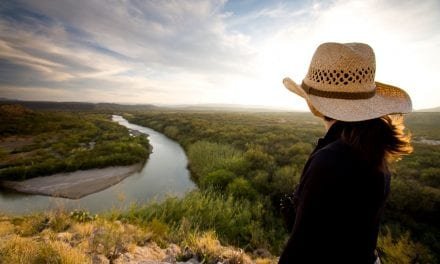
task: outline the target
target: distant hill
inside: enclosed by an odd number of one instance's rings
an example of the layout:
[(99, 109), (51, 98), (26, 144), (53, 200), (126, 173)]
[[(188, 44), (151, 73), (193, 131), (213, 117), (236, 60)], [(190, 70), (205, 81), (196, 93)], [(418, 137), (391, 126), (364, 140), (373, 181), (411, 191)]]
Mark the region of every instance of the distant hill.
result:
[(0, 103), (0, 120), (7, 117), (18, 117), (25, 116), (25, 115), (33, 113), (32, 111), (28, 109), (21, 105), (17, 104), (5, 104), (1, 105)]
[(99, 103), (77, 102), (62, 102), (40, 101), (27, 101), (13, 100), (2, 98), (0, 98), (0, 105), (17, 104), (32, 110), (56, 110), (67, 111), (71, 110), (78, 111), (100, 111), (98, 110), (107, 111), (135, 111), (150, 110), (155, 109), (160, 107), (148, 104), (142, 105), (126, 105), (110, 103)]
[(168, 108), (175, 109), (190, 111), (221, 111), (242, 112), (280, 112), (293, 111), (292, 109), (286, 108), (275, 107), (255, 105), (251, 105), (229, 104), (190, 104), (186, 105), (173, 105), (167, 106)]
[(440, 106), (438, 107), (426, 109), (422, 109), (415, 111), (418, 112), (440, 112)]
[(250, 105), (228, 104), (193, 104), (171, 105), (163, 105), (159, 106), (151, 104), (134, 104), (100, 103), (78, 102), (63, 102), (41, 101), (25, 101), (3, 98), (0, 97), (0, 105), (11, 104), (18, 104), (33, 110), (39, 110), (84, 111), (144, 111), (153, 110), (176, 111), (174, 110), (183, 111), (219, 111), (242, 112), (279, 112), (294, 111), (287, 108), (281, 108), (266, 106)]

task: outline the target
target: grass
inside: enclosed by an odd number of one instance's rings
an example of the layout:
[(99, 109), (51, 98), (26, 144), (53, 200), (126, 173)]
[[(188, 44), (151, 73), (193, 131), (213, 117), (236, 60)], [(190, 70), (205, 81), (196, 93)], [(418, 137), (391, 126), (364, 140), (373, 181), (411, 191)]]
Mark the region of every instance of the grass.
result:
[(204, 192), (198, 191), (194, 191), (188, 194), (182, 199), (174, 198), (169, 198), (161, 203), (152, 203), (144, 206), (134, 207), (126, 213), (122, 213), (119, 217), (121, 220), (140, 225), (148, 225), (153, 221), (159, 221), (164, 223), (169, 226), (174, 233), (174, 238), (179, 241), (183, 239), (178, 234), (187, 232), (188, 230), (201, 232), (206, 231), (215, 230), (221, 242), (241, 247), (247, 250), (253, 250), (259, 248), (268, 248), (275, 252), (279, 252), (284, 241), (282, 237), (277, 236), (277, 228), (282, 228), (282, 222), (274, 222), (272, 230), (263, 230), (264, 221), (276, 221), (262, 203), (258, 201), (251, 202), (244, 200), (237, 200), (230, 196), (223, 196), (209, 190)]
[(411, 240), (409, 232), (403, 234), (398, 236), (393, 236), (391, 231), (387, 227), (384, 232), (380, 235), (378, 241), (378, 247), (380, 255), (381, 260), (384, 264), (391, 263), (389, 264), (400, 263), (434, 263), (435, 261), (429, 253), (426, 247), (422, 244)]
[(40, 241), (34, 238), (19, 237), (21, 236), (15, 234), (0, 238), (0, 263), (57, 263), (74, 264), (91, 263), (91, 259), (86, 254), (75, 248), (72, 248), (69, 244), (58, 241)]
[[(212, 261), (228, 261), (228, 263), (255, 263), (252, 256), (235, 247), (222, 245), (218, 236), (213, 230), (202, 231), (194, 227), (190, 221), (184, 217), (179, 226), (178, 230), (173, 226), (156, 217), (137, 223), (125, 219), (117, 220), (125, 213), (113, 211), (109, 214), (104, 214), (85, 221), (81, 218), (77, 217), (78, 211), (71, 213), (60, 210), (41, 214), (26, 215), (21, 217), (0, 216), (0, 263), (90, 263), (96, 258), (106, 259), (111, 263), (143, 252), (146, 254), (142, 260), (162, 261), (164, 257), (169, 257), (166, 252), (174, 248), (175, 254), (174, 259), (182, 260), (196, 258), (203, 263), (215, 263)], [(258, 259), (260, 263), (276, 263), (275, 259)]]
[[(253, 205), (227, 197), (219, 196), (211, 192), (195, 191), (183, 198), (169, 198), (161, 203), (153, 203), (139, 207), (135, 207), (126, 212), (115, 211), (86, 219), (76, 216), (89, 214), (60, 211), (16, 217), (0, 216), (0, 263), (91, 263), (93, 258), (100, 257), (111, 262), (139, 252), (148, 252), (146, 257), (156, 261), (162, 261), (167, 254), (165, 252), (177, 244), (174, 257), (177, 261), (184, 261), (194, 258), (203, 263), (213, 263), (222, 262), (242, 264), (253, 263), (263, 264), (276, 263), (277, 259), (268, 253), (264, 256), (252, 253), (254, 248), (263, 249), (272, 246), (264, 243), (271, 234), (260, 234), (260, 219), (264, 219), (261, 208), (256, 210)], [(434, 259), (429, 254), (425, 246), (412, 240), (409, 233), (395, 235), (386, 227), (379, 237), (378, 246), (383, 263), (433, 263)], [(250, 242), (237, 248), (237, 244), (243, 242), (243, 235)], [(230, 239), (235, 235), (237, 239)]]

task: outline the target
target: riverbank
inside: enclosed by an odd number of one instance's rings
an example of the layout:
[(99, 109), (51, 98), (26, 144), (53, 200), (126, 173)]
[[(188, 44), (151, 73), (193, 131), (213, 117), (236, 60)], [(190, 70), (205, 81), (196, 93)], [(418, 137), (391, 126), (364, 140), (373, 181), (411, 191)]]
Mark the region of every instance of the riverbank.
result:
[(139, 163), (129, 166), (123, 166), (109, 167), (101, 169), (96, 169), (84, 170), (67, 173), (58, 173), (53, 175), (33, 178), (22, 181), (4, 181), (0, 182), (0, 186), (20, 192), (32, 194), (37, 194), (74, 199), (78, 199), (87, 195), (98, 192), (118, 183), (135, 172), (139, 171), (142, 167), (143, 163)]
[(125, 127), (111, 120), (111, 114), (68, 112), (33, 111), (18, 105), (0, 105), (0, 156), (0, 180), (16, 181), (54, 174), (114, 166), (125, 166), (145, 162), (149, 158), (150, 146), (146, 135), (139, 135), (135, 136)]

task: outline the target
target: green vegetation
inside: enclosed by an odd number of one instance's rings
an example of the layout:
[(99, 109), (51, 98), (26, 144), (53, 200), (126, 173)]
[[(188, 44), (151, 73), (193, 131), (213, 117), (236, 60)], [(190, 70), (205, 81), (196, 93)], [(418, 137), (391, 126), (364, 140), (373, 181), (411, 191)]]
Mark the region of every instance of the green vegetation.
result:
[(0, 178), (18, 180), (56, 173), (119, 165), (128, 165), (145, 161), (149, 154), (149, 143), (145, 136), (131, 137), (127, 129), (111, 121), (109, 114), (99, 114), (75, 112), (35, 112), (18, 105), (0, 105)]
[[(201, 196), (211, 197), (216, 202), (218, 210), (229, 212), (236, 207), (241, 208), (239, 213), (230, 214), (230, 221), (241, 224), (247, 233), (241, 230), (245, 236), (238, 237), (227, 229), (222, 229), (221, 219), (215, 219), (220, 225), (204, 226), (205, 222), (210, 223), (208, 216), (194, 220), (193, 229), (214, 229), (222, 241), (250, 249), (267, 248), (276, 254), (280, 252), (284, 241), (288, 235), (280, 220), (279, 211), (279, 200), (282, 195), (292, 192), (299, 179), (302, 168), (317, 139), (324, 134), (324, 129), (320, 121), (305, 113), (234, 113), (212, 112), (168, 112), (137, 113), (125, 116), (131, 122), (155, 129), (178, 141), (187, 151), (193, 179), (201, 189)], [(440, 133), (440, 113), (416, 113), (408, 116), (407, 124), (414, 138), (414, 153), (393, 165), (394, 174), (392, 184), (392, 193), (388, 201), (379, 245), (385, 263), (434, 262), (439, 259), (440, 245), (440, 191), (439, 187), (440, 145), (427, 144), (419, 139), (437, 140)], [(130, 219), (151, 219), (151, 210), (161, 212), (163, 221), (173, 226), (195, 212), (181, 208), (195, 208), (199, 198), (192, 198), (195, 193), (180, 200), (176, 200), (171, 204), (180, 204), (171, 206), (169, 200), (155, 209), (135, 209)], [(251, 224), (240, 221), (242, 214), (247, 214), (255, 222)], [(256, 213), (254, 206), (264, 208), (265, 214)], [(247, 203), (251, 203), (253, 207), (242, 206)], [(254, 233), (259, 234), (256, 240)], [(177, 207), (182, 209), (176, 213)]]
[[(260, 257), (256, 255), (250, 255), (236, 248), (222, 245), (214, 231), (189, 230), (190, 220), (183, 220), (178, 231), (165, 222), (165, 216), (160, 217), (156, 205), (151, 205), (150, 209), (145, 208), (145, 212), (157, 211), (152, 219), (137, 215), (126, 215), (122, 217), (120, 212), (115, 212), (97, 217), (82, 217), (91, 215), (85, 211), (77, 211), (70, 213), (62, 211), (57, 211), (19, 217), (0, 216), (0, 263), (29, 263), (33, 264), (48, 263), (82, 264), (87, 263), (138, 263), (148, 261), (156, 263), (184, 261), (194, 258), (201, 263), (262, 264), (276, 263), (276, 259), (270, 256)], [(135, 223), (134, 219), (139, 219), (139, 223)], [(179, 209), (173, 207), (171, 211)]]
[(239, 246), (247, 250), (253, 250), (259, 248), (276, 248), (281, 246), (280, 232), (277, 228), (283, 224), (277, 219), (267, 210), (271, 208), (265, 208), (263, 203), (259, 201), (254, 202), (244, 199), (234, 199), (232, 196), (222, 195), (212, 191), (193, 191), (181, 199), (175, 198), (168, 198), (163, 202), (134, 207), (126, 213), (120, 214), (117, 219), (140, 225), (147, 224), (156, 219), (166, 224), (172, 230), (173, 238), (179, 241), (189, 232), (200, 231), (215, 231), (219, 236), (220, 241), (224, 243)]
[[(303, 167), (318, 138), (325, 133), (321, 122), (307, 113), (277, 113), (179, 112), (154, 110), (149, 112), (134, 112), (124, 116), (131, 122), (155, 129), (178, 141), (186, 150), (193, 179), (200, 188), (181, 198), (169, 198), (164, 201), (135, 206), (126, 212), (113, 211), (108, 215), (91, 216), (88, 212), (82, 211), (0, 219), (0, 258), (7, 262), (23, 261), (33, 263), (44, 260), (69, 263), (69, 259), (81, 259), (85, 264), (96, 254), (113, 261), (126, 252), (132, 252), (134, 247), (154, 242), (163, 247), (173, 242), (184, 248), (190, 248), (191, 254), (204, 263), (215, 263), (221, 259), (229, 259), (230, 263), (249, 263), (249, 256), (242, 253), (225, 256), (232, 251), (219, 243), (238, 246), (249, 252), (266, 248), (275, 255), (279, 254), (288, 236), (279, 214), (279, 199), (285, 194), (292, 192), (299, 179)], [(0, 176), (18, 179), (64, 171), (112, 165), (123, 165), (143, 161), (148, 155), (148, 143), (145, 137), (130, 137), (126, 129), (110, 121), (110, 114), (86, 112), (51, 112), (31, 111), (21, 107), (2, 105), (0, 112)], [(440, 141), (440, 113), (414, 113), (407, 116), (406, 123), (414, 139), (414, 153), (393, 164), (392, 190), (386, 208), (378, 246), (384, 263), (437, 263), (440, 259)], [(73, 235), (60, 242), (59, 232)], [(277, 262), (272, 259), (259, 259), (257, 263)], [(177, 259), (184, 260), (189, 257), (182, 253)], [(45, 242), (33, 239), (33, 236), (43, 237)]]

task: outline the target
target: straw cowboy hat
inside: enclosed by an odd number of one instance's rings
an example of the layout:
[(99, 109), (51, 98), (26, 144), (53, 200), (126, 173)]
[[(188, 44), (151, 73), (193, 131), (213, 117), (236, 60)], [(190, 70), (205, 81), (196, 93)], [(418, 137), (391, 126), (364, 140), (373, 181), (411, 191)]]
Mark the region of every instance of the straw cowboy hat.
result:
[(411, 112), (412, 108), (411, 100), (408, 94), (402, 89), (375, 81), (375, 56), (371, 47), (366, 44), (360, 43), (323, 43), (317, 49), (312, 59), (308, 72), (301, 85), (297, 84), (289, 78), (285, 78), (283, 82), (286, 88), (304, 98), (315, 108), (321, 113), (326, 116), (337, 120), (346, 121), (359, 121), (371, 119), (383, 116), (388, 114), (405, 113)]

